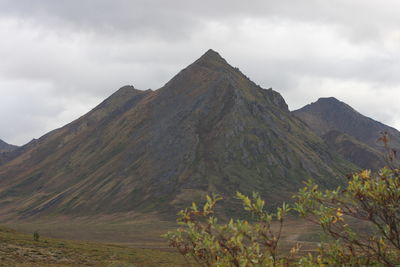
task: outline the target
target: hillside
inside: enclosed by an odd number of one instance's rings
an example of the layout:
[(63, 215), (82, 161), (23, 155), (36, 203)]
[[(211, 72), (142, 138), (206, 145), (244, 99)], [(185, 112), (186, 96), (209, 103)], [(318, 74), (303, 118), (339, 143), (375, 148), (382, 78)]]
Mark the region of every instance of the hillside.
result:
[(11, 160), (12, 158), (16, 157), (16, 155), (20, 152), (16, 152), (20, 149), (19, 148), (18, 146), (11, 145), (5, 142), (0, 139), (0, 166), (4, 163)]
[(271, 203), (285, 200), (302, 185), (303, 180), (313, 178), (325, 186), (338, 185), (344, 173), (356, 167), (331, 149), (302, 122), (289, 111), (282, 96), (271, 89), (266, 90), (256, 85), (237, 69), (231, 66), (215, 51), (209, 50), (200, 58), (179, 73), (160, 89), (143, 91), (127, 86), (120, 89), (94, 109), (74, 122), (51, 132), (21, 148), (0, 166), (0, 211), (4, 218), (11, 217), (28, 218), (32, 216), (55, 215), (88, 216), (86, 215), (137, 212), (173, 213), (208, 192), (217, 192), (225, 196), (227, 206), (235, 202), (229, 198), (238, 190), (247, 193), (258, 191)]
[(352, 162), (356, 165), (363, 169), (370, 169), (377, 170), (381, 168), (386, 165), (384, 158), (384, 154), (376, 149), (365, 144), (353, 137), (336, 130), (332, 130), (321, 136), (324, 140), (332, 150), (336, 151), (340, 154), (346, 159)]
[(321, 98), (317, 101), (292, 112), (303, 121), (320, 136), (322, 136), (331, 130), (337, 130), (355, 138), (360, 141), (375, 149), (382, 150), (382, 144), (377, 141), (382, 132), (387, 132), (391, 139), (391, 145), (395, 148), (400, 148), (400, 132), (393, 128), (382, 123), (365, 116), (361, 114), (345, 103), (340, 101), (333, 97)]
[(18, 148), (17, 146), (11, 145), (7, 143), (0, 139), (0, 153), (13, 151), (14, 150)]
[(304, 122), (334, 150), (353, 163), (362, 168), (378, 169), (387, 164), (384, 159), (386, 151), (382, 143), (377, 141), (382, 133), (387, 133), (390, 140), (390, 146), (396, 150), (400, 149), (400, 132), (393, 128), (372, 119), (361, 114), (346, 104), (332, 97), (327, 98), (321, 98), (317, 101), (292, 112), (296, 116)]

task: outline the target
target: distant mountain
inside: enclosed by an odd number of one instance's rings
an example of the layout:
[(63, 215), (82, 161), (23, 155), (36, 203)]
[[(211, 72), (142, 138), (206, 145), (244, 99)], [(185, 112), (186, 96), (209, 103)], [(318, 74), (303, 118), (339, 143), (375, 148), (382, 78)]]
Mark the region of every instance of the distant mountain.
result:
[(383, 144), (378, 141), (382, 133), (386, 132), (390, 138), (390, 146), (396, 149), (400, 149), (400, 132), (393, 128), (372, 119), (361, 114), (345, 103), (340, 101), (333, 97), (321, 98), (317, 101), (291, 113), (295, 115), (307, 124), (310, 128), (327, 142), (333, 150), (334, 148), (347, 159), (363, 168), (370, 168), (374, 169), (382, 167), (386, 164), (383, 159), (385, 151)]
[(0, 153), (5, 152), (9, 152), (14, 150), (18, 148), (18, 146), (12, 145), (7, 143), (0, 139)]
[(287, 201), (292, 192), (296, 191), (306, 179), (313, 178), (326, 187), (341, 183), (343, 175), (356, 167), (328, 147), (326, 143), (289, 111), (282, 96), (271, 89), (265, 90), (253, 83), (236, 68), (232, 67), (216, 51), (210, 50), (200, 58), (179, 73), (163, 87), (157, 90), (140, 91), (131, 86), (124, 86), (87, 114), (75, 121), (46, 135), (24, 147), (0, 167), (0, 214), (5, 216), (62, 215), (85, 215), (128, 212), (167, 212), (174, 215), (174, 211), (195, 201), (208, 192), (216, 192), (225, 196), (228, 211), (234, 202), (231, 198), (237, 190), (247, 193), (258, 191), (270, 202)]

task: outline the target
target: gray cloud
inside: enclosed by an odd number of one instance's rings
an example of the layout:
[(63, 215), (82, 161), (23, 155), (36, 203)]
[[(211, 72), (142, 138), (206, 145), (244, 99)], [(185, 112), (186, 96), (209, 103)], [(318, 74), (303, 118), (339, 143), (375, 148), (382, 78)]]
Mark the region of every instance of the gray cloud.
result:
[(320, 1), (316, 0), (300, 1), (253, 1), (249, 3), (236, 0), (213, 1), (97, 0), (63, 1), (41, 0), (0, 0), (0, 103), (0, 138), (13, 143), (22, 144), (70, 121), (83, 114), (124, 84), (134, 84), (138, 89), (159, 88), (181, 69), (192, 62), (210, 47), (217, 50), (233, 65), (237, 66), (254, 81), (265, 87), (272, 87), (283, 94), (292, 109), (298, 108), (322, 96), (334, 96), (350, 104), (362, 113), (400, 128), (400, 108), (396, 103), (400, 96), (400, 17), (396, 14), (400, 7), (399, 1), (345, 0)]

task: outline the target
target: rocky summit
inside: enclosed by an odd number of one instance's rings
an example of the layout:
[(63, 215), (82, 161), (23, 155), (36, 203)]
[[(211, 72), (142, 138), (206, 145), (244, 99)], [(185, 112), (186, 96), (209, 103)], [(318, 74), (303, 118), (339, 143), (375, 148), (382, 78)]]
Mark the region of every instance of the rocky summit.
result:
[(211, 192), (219, 193), (225, 197), (228, 212), (236, 191), (247, 193), (257, 191), (271, 203), (287, 200), (302, 185), (303, 181), (312, 178), (324, 186), (334, 186), (340, 182), (344, 174), (357, 167), (333, 150), (303, 122), (290, 112), (282, 96), (272, 89), (264, 89), (254, 83), (236, 68), (231, 66), (216, 51), (210, 50), (192, 64), (181, 71), (160, 89), (143, 91), (136, 89), (132, 86), (124, 86), (87, 114), (67, 125), (51, 132), (19, 149), (0, 166), (0, 213), (5, 218), (10, 217), (29, 218), (33, 216), (58, 215), (89, 215), (137, 212), (149, 212), (174, 215), (174, 211)]

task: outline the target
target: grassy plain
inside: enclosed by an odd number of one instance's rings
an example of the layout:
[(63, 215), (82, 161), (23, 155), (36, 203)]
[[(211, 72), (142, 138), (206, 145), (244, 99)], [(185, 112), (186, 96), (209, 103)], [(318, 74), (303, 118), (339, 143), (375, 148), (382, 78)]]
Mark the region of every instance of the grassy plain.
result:
[[(121, 219), (98, 218), (97, 220), (81, 218), (77, 219), (68, 219), (59, 218), (54, 220), (27, 222), (11, 222), (0, 228), (0, 266), (136, 266), (186, 266), (183, 258), (174, 250), (168, 247), (167, 241), (159, 236), (178, 226), (174, 222), (162, 221), (150, 216), (132, 221)], [(296, 218), (289, 218), (285, 224), (280, 248), (282, 253), (287, 253), (296, 243), (300, 244), (304, 253), (314, 251), (319, 238), (318, 229), (307, 222)], [(40, 242), (35, 242), (32, 235), (34, 231), (40, 232)]]
[(135, 248), (113, 244), (95, 242), (77, 241), (73, 241), (65, 239), (60, 239), (50, 238), (43, 234), (40, 237), (39, 241), (34, 241), (32, 234), (22, 233), (16, 231), (9, 228), (0, 227), (0, 266), (61, 266), (111, 266), (109, 267), (138, 266), (182, 266), (185, 262), (177, 253), (152, 249)]

